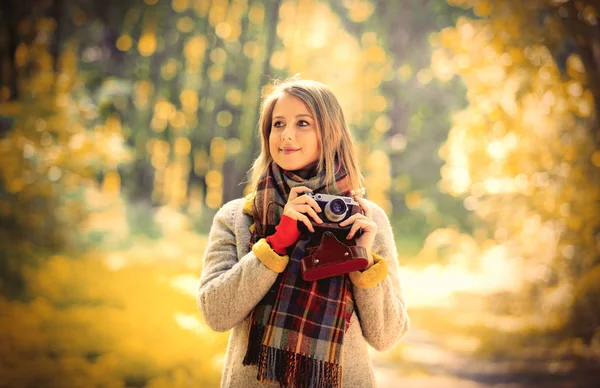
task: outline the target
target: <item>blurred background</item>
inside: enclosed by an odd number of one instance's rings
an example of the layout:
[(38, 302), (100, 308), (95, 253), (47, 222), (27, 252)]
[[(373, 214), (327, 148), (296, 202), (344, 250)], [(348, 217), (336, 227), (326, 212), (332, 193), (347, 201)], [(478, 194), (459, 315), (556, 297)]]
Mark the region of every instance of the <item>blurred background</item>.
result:
[(247, 192), (247, 173), (260, 148), (257, 127), (260, 99), (274, 81), (296, 74), (328, 84), (339, 97), (356, 140), (368, 197), (383, 207), (392, 221), (400, 259), (401, 278), (413, 328), (402, 343), (388, 352), (372, 354), (380, 387), (588, 387), (600, 382), (600, 36), (598, 0), (265, 0), (3, 0), (0, 6), (0, 387), (218, 387), (228, 333), (212, 333), (197, 311), (195, 298), (208, 231), (217, 208)]

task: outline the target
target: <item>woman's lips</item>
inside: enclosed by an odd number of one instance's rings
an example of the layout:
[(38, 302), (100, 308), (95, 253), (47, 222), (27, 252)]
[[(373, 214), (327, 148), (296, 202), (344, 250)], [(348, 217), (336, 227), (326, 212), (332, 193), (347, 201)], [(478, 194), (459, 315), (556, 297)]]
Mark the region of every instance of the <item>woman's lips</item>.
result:
[(284, 154), (291, 154), (296, 152), (300, 150), (301, 149), (289, 148), (283, 148), (279, 150), (281, 151), (280, 152)]

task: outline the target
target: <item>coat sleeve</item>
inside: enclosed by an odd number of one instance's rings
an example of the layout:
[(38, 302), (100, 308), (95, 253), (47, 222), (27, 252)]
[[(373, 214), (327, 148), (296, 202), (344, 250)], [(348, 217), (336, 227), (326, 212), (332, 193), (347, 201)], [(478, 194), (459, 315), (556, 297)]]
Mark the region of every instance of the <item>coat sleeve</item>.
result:
[(373, 253), (381, 257), (385, 262), (370, 268), (360, 275), (370, 279), (378, 279), (367, 286), (358, 286), (359, 282), (354, 282), (354, 295), (357, 313), (365, 340), (375, 349), (380, 351), (387, 350), (395, 346), (408, 330), (410, 323), (406, 308), (398, 275), (399, 271), (397, 252), (389, 219), (381, 208), (373, 204), (372, 206), (373, 220), (378, 224), (378, 230), (373, 247)]
[(237, 217), (243, 216), (241, 206), (233, 200), (222, 207), (215, 216), (209, 235), (208, 244), (204, 255), (202, 272), (197, 299), (199, 309), (209, 327), (216, 331), (227, 331), (243, 321), (275, 282), (278, 274), (264, 265), (252, 251), (238, 258), (237, 247), (238, 241), (236, 237), (234, 224)]

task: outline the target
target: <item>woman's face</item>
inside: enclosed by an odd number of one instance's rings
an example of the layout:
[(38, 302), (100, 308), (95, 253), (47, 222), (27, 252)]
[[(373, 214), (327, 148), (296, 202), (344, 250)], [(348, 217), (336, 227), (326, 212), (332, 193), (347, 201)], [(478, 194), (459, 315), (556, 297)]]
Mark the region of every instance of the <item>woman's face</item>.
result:
[(301, 170), (313, 164), (319, 159), (320, 153), (320, 145), (318, 139), (318, 130), (316, 121), (309, 109), (303, 101), (297, 97), (288, 94), (284, 94), (278, 100), (275, 105), (272, 114), (272, 122), (271, 131), (269, 137), (269, 149), (275, 163), (284, 170), (292, 171)]

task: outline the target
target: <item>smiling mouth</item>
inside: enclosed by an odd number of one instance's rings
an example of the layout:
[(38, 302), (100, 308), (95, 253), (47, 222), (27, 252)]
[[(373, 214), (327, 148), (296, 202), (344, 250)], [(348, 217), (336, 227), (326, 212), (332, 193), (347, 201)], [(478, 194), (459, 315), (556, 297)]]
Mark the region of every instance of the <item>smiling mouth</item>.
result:
[(284, 149), (280, 149), (279, 151), (284, 154), (291, 154), (296, 152), (300, 150), (301, 149), (292, 149), (286, 148)]

